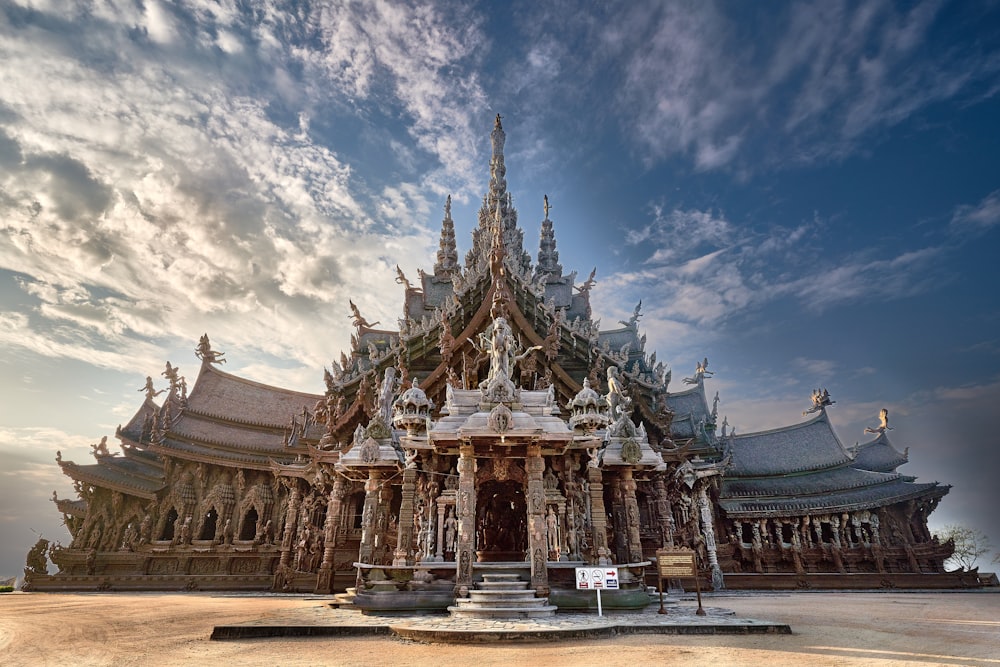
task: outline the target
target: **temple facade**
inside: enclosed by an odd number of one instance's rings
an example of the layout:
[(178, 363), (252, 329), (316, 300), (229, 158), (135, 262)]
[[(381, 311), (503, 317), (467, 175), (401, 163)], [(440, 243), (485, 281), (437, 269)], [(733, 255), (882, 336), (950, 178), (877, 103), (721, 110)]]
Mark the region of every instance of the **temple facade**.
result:
[[(449, 198), (445, 208), (436, 263), (413, 283), (396, 268), (405, 302), (397, 328), (378, 328), (353, 306), (352, 348), (323, 372), (325, 393), (309, 394), (260, 384), (222, 371), (225, 358), (203, 335), (195, 353), (201, 366), (190, 390), (178, 367), (166, 363), (160, 390), (149, 376), (135, 417), (116, 431), (119, 452), (95, 443), (92, 463), (56, 460), (76, 488), (77, 499), (53, 498), (72, 536), (68, 545), (35, 546), (25, 575), (28, 589), (127, 590), (131, 589), (274, 590), (332, 593), (352, 589), (352, 602), (365, 609), (440, 609), (461, 605), (489, 574), (514, 578), (553, 608), (588, 606), (574, 591), (573, 568), (584, 565), (618, 566), (622, 585), (604, 604), (628, 608), (647, 604), (645, 585), (656, 581), (650, 564), (661, 547), (691, 549), (707, 586), (736, 588), (883, 587), (949, 587), (976, 584), (968, 575), (943, 571), (953, 545), (938, 543), (927, 531), (927, 517), (950, 488), (897, 472), (908, 458), (889, 441), (887, 413), (865, 443), (845, 448), (830, 425), (828, 392), (815, 391), (804, 422), (774, 430), (736, 435), (720, 417), (707, 359), (680, 381), (647, 349), (640, 330), (641, 304), (616, 328), (602, 329), (589, 304), (596, 271), (583, 281), (562, 269), (546, 198), (537, 257), (529, 255), (505, 179), (504, 132), (498, 115), (493, 129), (489, 184), (464, 262), (459, 258)], [(47, 575), (47, 556), (59, 569)]]

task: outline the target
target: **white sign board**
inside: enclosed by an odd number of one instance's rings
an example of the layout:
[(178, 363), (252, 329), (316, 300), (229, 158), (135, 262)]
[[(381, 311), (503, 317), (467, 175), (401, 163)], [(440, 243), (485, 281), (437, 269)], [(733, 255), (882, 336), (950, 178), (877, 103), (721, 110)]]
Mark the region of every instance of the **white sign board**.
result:
[(619, 579), (618, 568), (579, 567), (575, 568), (576, 574), (576, 589), (581, 590), (619, 590)]

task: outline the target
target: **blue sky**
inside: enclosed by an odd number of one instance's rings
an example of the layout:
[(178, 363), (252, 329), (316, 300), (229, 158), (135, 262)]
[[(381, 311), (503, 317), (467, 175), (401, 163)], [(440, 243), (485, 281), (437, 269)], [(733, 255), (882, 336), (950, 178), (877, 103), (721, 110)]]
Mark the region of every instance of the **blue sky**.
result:
[(504, 116), (508, 180), (529, 247), (535, 248), (545, 194), (549, 195), (561, 263), (585, 276), (596, 265), (595, 313), (610, 327), (642, 299), (647, 344), (682, 377), (708, 355), (722, 412), (740, 433), (797, 422), (813, 388), (826, 386), (837, 403), (829, 413), (845, 446), (854, 444), (887, 406), (896, 446), (911, 448), (906, 473), (955, 485), (931, 521), (972, 525), (1000, 541), (995, 480), (1000, 461), (993, 414), (1000, 400), (1000, 8), (997, 2), (600, 3), (392, 3), (323, 7), (304, 2), (58, 2), (10, 0), (0, 10), (0, 575), (19, 573), (35, 532), (65, 540), (50, 494), (73, 495), (53, 456), (86, 463), (90, 446), (130, 417), (142, 397), (137, 390), (169, 360), (194, 379), (196, 339), (206, 331), (239, 375), (300, 390), (322, 391), (322, 367), (349, 345), (348, 298), (371, 320), (396, 321), (403, 297), (393, 266), (412, 276), (432, 265), (445, 196), (452, 194), (460, 253), (465, 253), (488, 175), (489, 133), (496, 112)]

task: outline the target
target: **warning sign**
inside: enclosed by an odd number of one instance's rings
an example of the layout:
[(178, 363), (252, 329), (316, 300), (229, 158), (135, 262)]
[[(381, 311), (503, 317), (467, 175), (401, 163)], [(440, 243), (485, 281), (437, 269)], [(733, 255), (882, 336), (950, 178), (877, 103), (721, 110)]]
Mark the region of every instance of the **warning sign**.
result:
[(576, 588), (579, 590), (619, 590), (619, 577), (618, 568), (605, 568), (585, 567), (583, 568), (576, 568)]

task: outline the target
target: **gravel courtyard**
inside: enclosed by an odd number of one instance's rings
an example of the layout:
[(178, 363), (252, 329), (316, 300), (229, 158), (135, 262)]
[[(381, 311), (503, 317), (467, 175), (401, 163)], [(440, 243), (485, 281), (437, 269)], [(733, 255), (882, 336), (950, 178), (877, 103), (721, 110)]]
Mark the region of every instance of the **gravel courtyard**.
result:
[(192, 593), (98, 594), (13, 593), (0, 596), (0, 665), (196, 665), (251, 664), (282, 665), (471, 665), (483, 667), (530, 664), (536, 667), (547, 665), (722, 665), (1000, 665), (1000, 593), (823, 593), (718, 595), (706, 598), (706, 605), (734, 610), (737, 615), (790, 624), (793, 635), (735, 636), (624, 636), (608, 639), (498, 645), (426, 644), (390, 638), (318, 638), (209, 641), (213, 626), (240, 622), (305, 607), (319, 607), (325, 600), (311, 597), (243, 596)]

